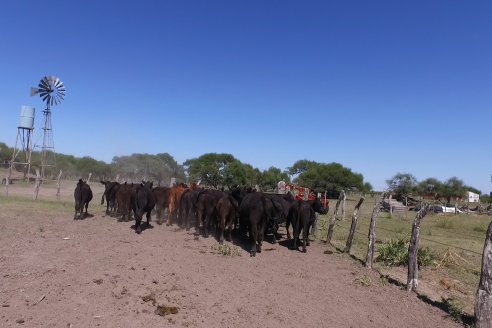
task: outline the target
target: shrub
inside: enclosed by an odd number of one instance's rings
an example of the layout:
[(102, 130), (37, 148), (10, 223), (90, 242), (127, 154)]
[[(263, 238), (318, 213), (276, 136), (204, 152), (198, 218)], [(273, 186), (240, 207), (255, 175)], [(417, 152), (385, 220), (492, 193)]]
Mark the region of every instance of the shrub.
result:
[[(409, 240), (403, 237), (397, 237), (399, 238), (389, 240), (383, 243), (378, 247), (378, 251), (379, 255), (377, 256), (376, 261), (382, 262), (384, 264), (389, 266), (393, 266), (406, 265), (408, 262), (408, 254)], [(428, 266), (433, 264), (436, 258), (435, 253), (431, 251), (429, 247), (421, 247), (418, 251), (417, 258), (418, 266)]]
[(408, 245), (407, 241), (402, 238), (398, 238), (396, 239), (391, 239), (385, 242), (378, 247), (379, 256), (375, 260), (382, 262), (386, 265), (393, 266), (404, 265), (407, 261), (407, 255)]
[(436, 256), (434, 252), (428, 247), (420, 247), (418, 251), (417, 259), (418, 265), (419, 267), (424, 266), (429, 266), (433, 264), (437, 257)]
[(453, 229), (454, 227), (454, 222), (449, 219), (442, 219), (437, 222), (436, 227), (442, 228), (445, 229)]
[(211, 248), (215, 253), (220, 254), (224, 256), (229, 256), (233, 257), (237, 256), (241, 256), (241, 253), (238, 247), (234, 246), (231, 246), (227, 244), (219, 245), (221, 244), (217, 244), (212, 246), (211, 247)]

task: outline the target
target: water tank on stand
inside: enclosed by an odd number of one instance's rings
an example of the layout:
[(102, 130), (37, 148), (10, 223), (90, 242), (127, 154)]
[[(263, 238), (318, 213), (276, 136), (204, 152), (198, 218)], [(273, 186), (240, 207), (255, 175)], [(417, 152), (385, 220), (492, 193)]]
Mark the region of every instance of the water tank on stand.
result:
[(18, 127), (20, 128), (27, 129), (31, 129), (31, 131), (34, 127), (34, 124), (35, 108), (30, 106), (22, 106), (21, 109), (19, 125)]

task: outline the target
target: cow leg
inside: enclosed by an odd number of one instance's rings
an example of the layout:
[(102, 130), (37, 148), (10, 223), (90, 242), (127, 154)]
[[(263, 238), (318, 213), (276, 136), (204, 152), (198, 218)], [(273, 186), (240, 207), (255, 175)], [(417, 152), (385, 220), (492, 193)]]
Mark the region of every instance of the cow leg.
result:
[(88, 201), (85, 205), (85, 212), (84, 217), (87, 217), (88, 215)]
[(278, 224), (274, 222), (273, 221), (272, 228), (273, 239), (272, 243), (275, 244), (277, 243), (277, 238)]
[(167, 226), (171, 226), (172, 224), (172, 218), (174, 214), (174, 203), (173, 205), (171, 201), (168, 207), (168, 219), (166, 224)]
[(161, 206), (157, 205), (156, 206), (156, 220), (157, 224), (161, 225), (162, 223), (162, 210)]
[(299, 224), (300, 218), (298, 218), (294, 225), (293, 223), (293, 249), (297, 249), (298, 248), (297, 244), (299, 240), (300, 230), (300, 222)]
[(266, 225), (266, 224), (267, 223), (262, 220), (259, 227), (258, 232), (257, 252), (260, 253), (261, 253), (261, 248), (264, 237)]
[(256, 222), (251, 222), (250, 225), (250, 236), (252, 243), (250, 254), (252, 257), (256, 256), (257, 248), (258, 228)]
[(227, 229), (227, 235), (226, 239), (227, 241), (231, 241), (232, 240), (231, 236), (232, 234), (232, 230), (234, 222), (235, 215), (229, 214), (227, 217), (227, 223), (226, 221)]
[(287, 219), (286, 222), (286, 231), (287, 237), (285, 238), (290, 239), (291, 239), (291, 236), (289, 231), (290, 225), (290, 219)]
[(203, 236), (206, 238), (210, 237), (209, 236), (209, 228), (210, 216), (207, 211), (207, 213), (205, 213), (205, 218), (203, 226)]
[(74, 220), (77, 220), (78, 218), (78, 207), (76, 203), (75, 205), (75, 209)]
[(135, 214), (135, 230), (137, 234), (140, 234), (142, 230), (141, 229), (141, 219), (142, 217), (136, 213)]
[(146, 221), (148, 228), (150, 225), (151, 215), (151, 211), (149, 210), (146, 215), (147, 223)]
[(307, 222), (305, 222), (303, 226), (303, 239), (302, 252), (306, 253), (306, 246), (308, 238), (309, 228), (309, 223)]
[(224, 242), (224, 232), (226, 224), (226, 215), (222, 213), (221, 213), (219, 217), (219, 227), (220, 231), (219, 244), (221, 244), (221, 246)]

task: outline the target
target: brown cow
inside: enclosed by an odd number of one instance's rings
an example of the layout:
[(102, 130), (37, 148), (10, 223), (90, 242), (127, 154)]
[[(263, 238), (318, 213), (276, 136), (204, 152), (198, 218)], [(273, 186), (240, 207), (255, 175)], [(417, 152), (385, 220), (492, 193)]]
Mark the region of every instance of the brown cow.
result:
[(219, 244), (223, 244), (224, 240), (224, 232), (227, 226), (227, 240), (231, 242), (231, 236), (233, 228), (235, 224), (236, 218), (236, 214), (238, 207), (238, 202), (230, 195), (225, 195), (221, 197), (217, 203), (216, 208), (219, 224), (218, 224), (220, 231)]
[(181, 183), (181, 184), (174, 185), (174, 186), (170, 188), (169, 192), (168, 207), (168, 213), (167, 226), (173, 225), (172, 224), (173, 216), (177, 216), (177, 214), (179, 207), (180, 200), (182, 195), (187, 188), (186, 184)]
[(170, 187), (155, 187), (152, 191), (155, 197), (156, 201), (155, 207), (156, 213), (156, 221), (158, 224), (162, 224), (163, 216), (162, 218), (163, 212), (162, 214), (163, 210), (167, 209), (169, 205), (169, 201)]

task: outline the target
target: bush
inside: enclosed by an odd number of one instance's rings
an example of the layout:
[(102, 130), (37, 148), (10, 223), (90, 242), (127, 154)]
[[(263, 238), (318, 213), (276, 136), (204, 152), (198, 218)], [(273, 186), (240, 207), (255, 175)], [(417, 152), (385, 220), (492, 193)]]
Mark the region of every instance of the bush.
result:
[[(378, 247), (378, 251), (379, 255), (377, 256), (376, 261), (382, 262), (384, 264), (389, 266), (393, 266), (406, 265), (408, 262), (408, 254), (409, 240), (403, 237), (397, 237), (399, 238), (389, 240), (383, 243)], [(428, 266), (433, 264), (436, 257), (435, 253), (431, 251), (429, 247), (422, 247), (418, 249), (417, 261), (419, 267), (424, 266)]]
[(436, 256), (434, 252), (428, 247), (420, 247), (418, 251), (417, 259), (418, 265), (419, 267), (424, 266), (429, 266), (433, 264), (436, 259)]
[(211, 246), (212, 251), (217, 254), (220, 254), (224, 256), (229, 256), (233, 257), (237, 256), (241, 256), (241, 253), (238, 247), (234, 246), (231, 246), (227, 244), (219, 245), (221, 244), (217, 244)]
[(407, 241), (402, 238), (398, 238), (396, 239), (391, 239), (385, 242), (378, 247), (379, 256), (375, 260), (382, 262), (386, 265), (393, 266), (403, 265), (403, 264), (407, 263), (408, 244)]

